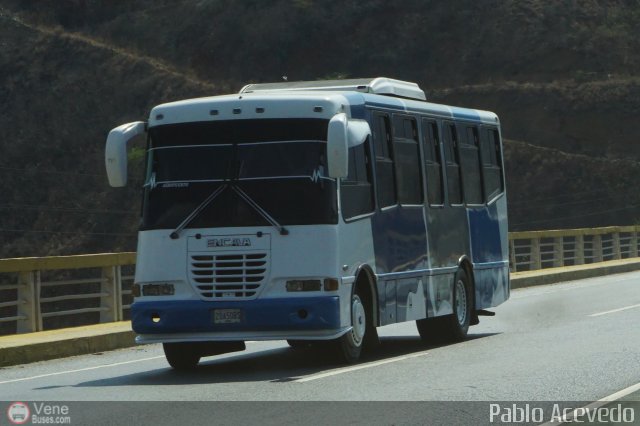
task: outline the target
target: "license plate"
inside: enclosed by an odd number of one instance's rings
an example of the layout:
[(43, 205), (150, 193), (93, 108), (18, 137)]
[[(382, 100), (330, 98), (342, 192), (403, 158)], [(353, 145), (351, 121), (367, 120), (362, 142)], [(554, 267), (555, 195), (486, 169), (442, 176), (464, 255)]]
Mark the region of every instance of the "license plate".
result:
[(213, 311), (213, 318), (214, 324), (219, 324), (242, 323), (242, 311), (239, 309), (217, 309)]

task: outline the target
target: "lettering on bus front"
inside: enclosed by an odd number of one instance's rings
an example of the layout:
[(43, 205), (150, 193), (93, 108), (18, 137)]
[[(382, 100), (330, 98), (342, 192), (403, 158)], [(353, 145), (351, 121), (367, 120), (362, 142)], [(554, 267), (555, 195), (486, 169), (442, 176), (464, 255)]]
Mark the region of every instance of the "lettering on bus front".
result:
[(252, 246), (250, 238), (215, 238), (207, 240), (207, 245), (209, 248), (216, 247), (235, 247)]

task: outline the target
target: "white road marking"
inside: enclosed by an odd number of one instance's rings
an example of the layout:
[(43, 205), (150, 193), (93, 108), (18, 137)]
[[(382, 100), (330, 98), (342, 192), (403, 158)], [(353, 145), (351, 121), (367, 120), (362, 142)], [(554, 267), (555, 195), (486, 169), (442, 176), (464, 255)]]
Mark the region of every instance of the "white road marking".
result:
[(633, 305), (620, 308), (612, 310), (591, 314), (590, 313), (589, 317), (596, 317), (609, 314), (623, 311), (640, 307), (640, 304), (635, 304), (637, 305)]
[(60, 372), (51, 373), (28, 377), (8, 380), (4, 381), (0, 381), (0, 385), (10, 383), (37, 379), (41, 378), (73, 373), (98, 369), (118, 366), (157, 359), (164, 358), (164, 356), (156, 356), (154, 357), (144, 358), (140, 359), (110, 364), (101, 365), (73, 370), (62, 371)]
[(601, 401), (612, 402), (624, 397), (639, 390), (640, 390), (640, 383), (636, 384), (615, 393), (604, 398), (599, 401)]
[(583, 413), (593, 410), (596, 410), (610, 402), (614, 402), (628, 395), (640, 390), (640, 383), (631, 386), (601, 399), (581, 408), (577, 408), (569, 414), (562, 417), (560, 422), (556, 421), (544, 423), (542, 426), (547, 426), (556, 425), (573, 422), (573, 418), (576, 414), (580, 414), (584, 419)]
[(339, 368), (322, 373), (315, 374), (292, 380), (295, 382), (302, 383), (337, 375), (359, 370), (378, 366), (391, 363), (419, 357), (427, 355), (427, 351), (391, 358), (384, 360), (371, 362), (348, 367)]

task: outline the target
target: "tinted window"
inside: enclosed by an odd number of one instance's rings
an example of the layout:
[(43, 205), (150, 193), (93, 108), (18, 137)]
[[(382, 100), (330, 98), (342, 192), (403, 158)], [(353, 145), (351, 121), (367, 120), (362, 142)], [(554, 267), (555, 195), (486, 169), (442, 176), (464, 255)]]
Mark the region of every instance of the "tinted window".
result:
[(379, 206), (384, 207), (396, 204), (397, 197), (396, 190), (394, 159), (390, 119), (388, 114), (376, 112), (373, 116), (374, 123), (373, 130), (373, 137), (375, 150), (376, 182)]
[(274, 219), (284, 225), (333, 224), (338, 222), (336, 181), (325, 176), (326, 156), (327, 120), (283, 119), (279, 120), (237, 120), (200, 122), (158, 126), (150, 128), (150, 148), (148, 154), (148, 171), (144, 197), (142, 230), (155, 229), (174, 229), (211, 195), (226, 184), (225, 189), (188, 224), (186, 228), (264, 226), (270, 223), (230, 186), (239, 188)]
[(371, 168), (368, 145), (368, 141), (365, 143), (349, 149), (349, 166), (348, 177), (342, 180), (341, 185), (341, 204), (343, 212), (343, 217), (346, 219), (372, 212), (374, 207), (373, 188), (372, 183)]
[(444, 122), (443, 129), (443, 138), (445, 154), (447, 186), (447, 191), (450, 204), (455, 204), (459, 205), (463, 203), (461, 176), (461, 171), (458, 147), (458, 135), (456, 127), (452, 122)]
[(427, 182), (427, 195), (429, 204), (434, 205), (442, 205), (444, 202), (444, 197), (442, 171), (440, 141), (439, 133), (437, 123), (433, 120), (423, 119), (423, 134), (425, 139), (424, 144)]
[(462, 169), (465, 203), (475, 205), (484, 204), (483, 188), (482, 183), (480, 161), (480, 148), (479, 131), (476, 126), (460, 126), (460, 132), (461, 136), (463, 131), (465, 136), (460, 138), (459, 145), (459, 151)]
[(423, 200), (422, 178), (417, 125), (415, 118), (398, 115), (394, 115), (394, 151), (396, 155), (396, 176), (398, 191), (398, 201), (402, 204), (421, 204)]
[(504, 188), (502, 165), (502, 157), (500, 149), (501, 148), (498, 129), (492, 128), (484, 128), (481, 133), (481, 149), (482, 171), (484, 187), (484, 191), (486, 195), (486, 201), (489, 201), (497, 195), (503, 192)]

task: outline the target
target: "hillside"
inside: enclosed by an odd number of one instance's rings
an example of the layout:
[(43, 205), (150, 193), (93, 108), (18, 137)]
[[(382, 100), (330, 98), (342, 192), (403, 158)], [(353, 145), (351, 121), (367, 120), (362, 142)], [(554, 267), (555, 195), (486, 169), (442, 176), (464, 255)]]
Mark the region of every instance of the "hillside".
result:
[(573, 154), (549, 148), (545, 148), (518, 141), (505, 140), (505, 159), (509, 196), (509, 206), (510, 230), (557, 229), (579, 227), (596, 227), (611, 224), (637, 224), (640, 207), (640, 193), (633, 183), (640, 172), (640, 162), (634, 159), (618, 159), (596, 158), (580, 154)]
[(496, 111), (504, 124), (511, 230), (637, 224), (640, 193), (633, 181), (639, 169), (640, 146), (634, 120), (640, 109), (640, 78), (635, 74), (640, 65), (640, 4), (623, 1), (591, 1), (574, 2), (504, 0), (435, 2), (409, 0), (402, 2), (292, 0), (257, 1), (79, 0), (0, 0), (0, 176), (3, 196), (0, 202), (0, 257), (134, 250), (139, 204), (138, 185), (120, 191), (108, 187), (103, 164), (104, 141), (108, 130), (120, 123), (144, 118), (152, 106), (164, 101), (236, 91), (248, 82), (279, 81), (284, 74), (291, 80), (382, 75), (419, 82), (431, 100)]

